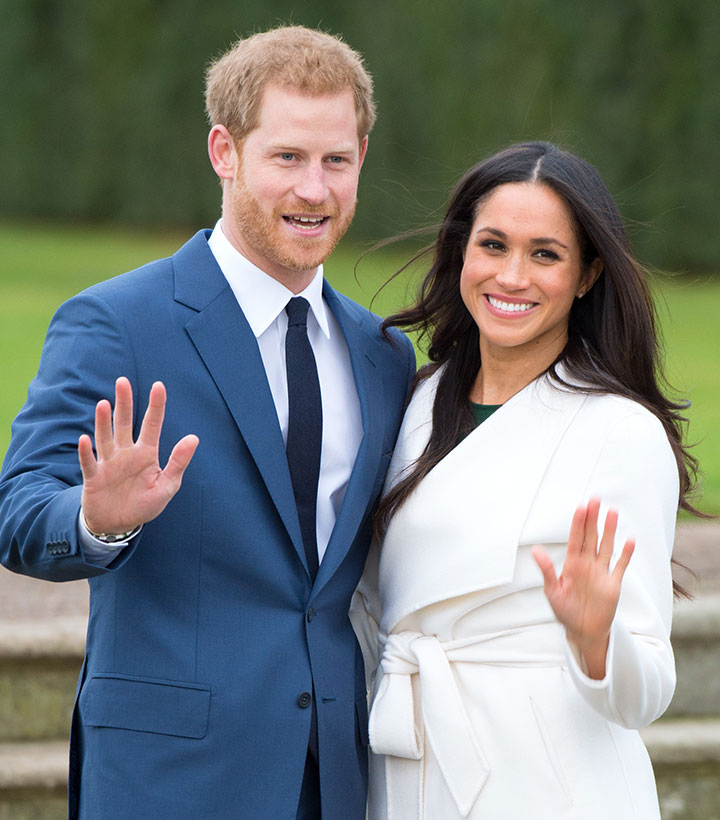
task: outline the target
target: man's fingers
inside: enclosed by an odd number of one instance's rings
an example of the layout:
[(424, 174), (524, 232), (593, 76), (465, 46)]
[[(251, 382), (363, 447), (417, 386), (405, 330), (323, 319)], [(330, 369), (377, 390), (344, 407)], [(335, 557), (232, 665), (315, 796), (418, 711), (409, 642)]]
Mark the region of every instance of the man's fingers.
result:
[(97, 403), (95, 411), (95, 447), (97, 452), (98, 460), (106, 460), (111, 458), (114, 452), (114, 444), (112, 428), (112, 411), (109, 401), (103, 399)]
[(154, 447), (158, 447), (163, 424), (166, 401), (166, 393), (164, 385), (160, 382), (155, 382), (152, 386), (150, 392), (148, 406), (144, 416), (138, 440), (138, 442), (144, 445)]
[(179, 489), (184, 472), (193, 456), (200, 440), (196, 435), (191, 434), (186, 436), (176, 444), (171, 453), (163, 473), (173, 488), (174, 493)]
[(95, 474), (97, 470), (97, 465), (95, 459), (91, 440), (88, 435), (84, 434), (79, 438), (78, 445), (78, 456), (84, 481), (91, 479)]
[(133, 442), (132, 428), (133, 418), (133, 401), (132, 388), (128, 379), (124, 377), (119, 377), (116, 382), (115, 391), (115, 403), (113, 417), (114, 437), (116, 445), (122, 447), (132, 446)]

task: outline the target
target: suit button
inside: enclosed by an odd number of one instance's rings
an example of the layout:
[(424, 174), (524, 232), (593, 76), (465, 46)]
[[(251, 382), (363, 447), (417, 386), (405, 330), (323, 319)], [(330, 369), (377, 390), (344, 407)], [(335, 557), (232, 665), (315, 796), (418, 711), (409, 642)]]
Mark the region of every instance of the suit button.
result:
[(297, 702), (299, 707), (305, 709), (311, 706), (312, 698), (309, 692), (304, 692), (298, 697)]
[(309, 624), (313, 619), (315, 615), (314, 609), (310, 606), (307, 611), (306, 619)]

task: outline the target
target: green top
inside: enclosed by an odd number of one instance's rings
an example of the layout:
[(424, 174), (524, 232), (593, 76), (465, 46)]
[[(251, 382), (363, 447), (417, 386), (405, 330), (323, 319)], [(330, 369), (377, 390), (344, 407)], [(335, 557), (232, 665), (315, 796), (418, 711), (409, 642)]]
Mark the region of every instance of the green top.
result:
[(470, 402), (470, 406), (477, 426), (478, 426), (490, 417), (501, 405), (489, 405)]

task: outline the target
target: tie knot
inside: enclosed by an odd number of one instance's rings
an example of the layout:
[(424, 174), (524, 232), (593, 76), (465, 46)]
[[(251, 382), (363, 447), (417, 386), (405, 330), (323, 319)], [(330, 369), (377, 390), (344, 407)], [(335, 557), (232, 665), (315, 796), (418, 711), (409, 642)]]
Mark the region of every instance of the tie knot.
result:
[(308, 311), (310, 306), (308, 301), (302, 297), (292, 297), (285, 308), (288, 316), (288, 326), (297, 325), (307, 326), (307, 319)]

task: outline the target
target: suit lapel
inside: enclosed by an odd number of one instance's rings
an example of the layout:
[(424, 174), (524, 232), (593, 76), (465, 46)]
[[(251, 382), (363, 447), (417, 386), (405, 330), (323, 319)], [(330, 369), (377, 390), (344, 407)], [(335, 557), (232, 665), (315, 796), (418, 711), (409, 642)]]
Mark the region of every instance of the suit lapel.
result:
[(306, 562), (283, 441), (272, 396), (256, 339), (207, 245), (205, 236), (201, 233), (188, 242), (173, 258), (176, 277), (176, 300), (198, 311), (186, 322), (186, 330), (221, 394), (257, 466), (302, 563)]
[[(175, 300), (197, 311), (186, 324), (186, 330), (221, 394), (258, 468), (303, 565), (307, 567), (282, 434), (256, 339), (207, 245), (208, 231), (199, 233), (173, 256), (176, 283)], [(381, 373), (377, 365), (381, 351), (378, 344), (362, 326), (360, 314), (356, 315), (325, 281), (322, 294), (341, 328), (347, 344), (361, 411), (363, 435), (340, 511), (316, 579), (318, 589), (329, 580), (344, 558), (367, 511), (382, 452), (385, 417)]]
[(353, 316), (341, 299), (326, 282), (324, 286), (323, 295), (342, 331), (348, 347), (353, 375), (360, 404), (363, 432), (356, 459), (327, 549), (320, 566), (316, 584), (318, 589), (329, 580), (344, 558), (352, 544), (370, 503), (370, 497), (379, 466), (382, 452), (385, 417), (381, 373), (377, 363), (379, 351), (377, 342), (369, 336), (360, 323), (358, 317)]

